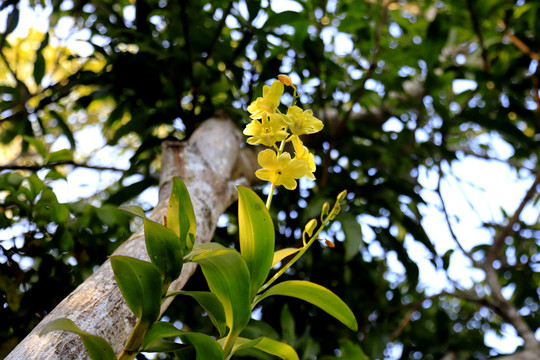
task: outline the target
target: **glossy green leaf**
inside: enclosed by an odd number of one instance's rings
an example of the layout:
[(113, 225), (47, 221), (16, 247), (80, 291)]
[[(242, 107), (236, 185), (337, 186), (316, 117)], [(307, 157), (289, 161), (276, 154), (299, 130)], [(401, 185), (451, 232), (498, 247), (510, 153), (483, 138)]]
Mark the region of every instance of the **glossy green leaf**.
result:
[(82, 330), (71, 320), (66, 318), (60, 318), (52, 321), (47, 324), (44, 329), (40, 332), (40, 336), (55, 330), (65, 330), (76, 334), (80, 336), (87, 351), (91, 359), (96, 360), (116, 360), (116, 356), (111, 346), (105, 339)]
[(296, 352), (291, 346), (285, 343), (265, 337), (257, 338), (258, 341), (242, 338), (239, 337), (236, 342), (234, 350), (236, 351), (249, 348), (250, 347), (257, 349), (285, 360), (299, 360), (298, 354)]
[(196, 234), (196, 223), (195, 216), (191, 200), (189, 194), (185, 185), (180, 178), (175, 177), (173, 180), (173, 184), (167, 212), (167, 227), (171, 229), (181, 240), (188, 252), (193, 248)]
[(158, 339), (151, 345), (144, 349), (144, 352), (155, 352), (159, 353), (170, 352), (175, 352), (182, 349), (186, 347), (187, 345), (182, 344), (171, 341), (160, 339)]
[(223, 250), (208, 251), (194, 257), (192, 260), (200, 265), (209, 287), (212, 293), (215, 294), (223, 306), (225, 314), (226, 323), (232, 333), (238, 333), (244, 328), (249, 321), (251, 313), (251, 307), (249, 295), (249, 274), (247, 266), (244, 260), (236, 250), (232, 249), (225, 249)]
[(275, 242), (275, 235), (272, 220), (265, 205), (256, 193), (247, 188), (238, 186), (238, 193), (239, 194), (238, 207), (239, 236), (241, 253), (248, 267), (250, 275), (250, 295), (252, 299), (255, 296), (266, 279), (271, 268), (272, 264)]
[(185, 332), (178, 329), (171, 323), (159, 321), (161, 322), (155, 322), (149, 329), (141, 347), (143, 349), (149, 349), (156, 343), (165, 338), (179, 336), (183, 342), (193, 345), (196, 351), (196, 360), (218, 360), (223, 359), (223, 352), (218, 342), (209, 336), (204, 334), (191, 332)]
[(161, 294), (162, 281), (160, 273), (156, 266), (148, 262), (125, 256), (112, 256), (110, 259), (117, 283), (127, 303), (131, 310), (142, 322), (146, 323), (155, 321), (158, 317), (160, 312)]
[(123, 205), (119, 207), (119, 209), (127, 212), (132, 214), (133, 215), (140, 217), (144, 219), (148, 219), (148, 218), (141, 207), (133, 205)]
[(144, 218), (145, 243), (150, 258), (153, 264), (158, 268), (164, 279), (164, 284), (167, 285), (179, 276), (183, 265), (183, 247), (177, 235), (170, 229), (158, 223)]
[[(234, 353), (238, 351), (247, 349), (252, 348), (262, 340), (262, 337), (257, 338), (252, 340), (245, 338), (240, 338), (240, 337), (236, 339), (236, 340), (227, 359), (230, 359)], [(223, 347), (226, 341), (226, 338), (222, 338), (218, 340), (218, 343)]]
[(352, 311), (339, 297), (329, 290), (317, 284), (307, 281), (292, 280), (280, 283), (272, 287), (262, 294), (255, 298), (255, 304), (270, 296), (277, 295), (289, 296), (301, 299), (310, 303), (320, 308), (341, 322), (352, 330), (356, 331), (358, 327), (356, 319)]
[(226, 332), (225, 312), (224, 311), (223, 306), (217, 297), (213, 293), (204, 291), (177, 291), (168, 293), (167, 296), (185, 295), (190, 296), (196, 300), (207, 313), (212, 322), (221, 335), (219, 336), (224, 336)]
[(302, 249), (300, 248), (285, 248), (279, 250), (275, 252), (273, 256), (272, 267), (276, 265), (285, 258), (296, 253)]

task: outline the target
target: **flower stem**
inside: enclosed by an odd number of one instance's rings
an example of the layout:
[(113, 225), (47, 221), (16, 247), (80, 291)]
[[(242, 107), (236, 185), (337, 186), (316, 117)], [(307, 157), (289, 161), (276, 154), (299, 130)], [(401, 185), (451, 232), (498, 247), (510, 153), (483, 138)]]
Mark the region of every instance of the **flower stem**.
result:
[(271, 203), (272, 200), (275, 187), (276, 186), (272, 183), (271, 182), (271, 187), (270, 192), (267, 199), (266, 206), (269, 211)]

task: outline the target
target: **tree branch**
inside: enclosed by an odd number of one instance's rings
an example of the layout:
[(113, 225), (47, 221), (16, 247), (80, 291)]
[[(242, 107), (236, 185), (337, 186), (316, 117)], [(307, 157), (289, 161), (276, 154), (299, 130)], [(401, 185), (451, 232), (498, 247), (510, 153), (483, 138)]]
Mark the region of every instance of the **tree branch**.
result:
[(506, 238), (506, 237), (510, 235), (513, 230), (512, 229), (514, 225), (518, 220), (523, 210), (527, 204), (533, 197), (537, 193), (536, 189), (540, 182), (540, 169), (536, 175), (535, 179), (533, 183), (523, 198), (521, 202), (516, 210), (506, 225), (501, 231), (495, 238), (486, 258), (486, 262), (491, 268), (493, 264), (493, 261), (497, 259)]

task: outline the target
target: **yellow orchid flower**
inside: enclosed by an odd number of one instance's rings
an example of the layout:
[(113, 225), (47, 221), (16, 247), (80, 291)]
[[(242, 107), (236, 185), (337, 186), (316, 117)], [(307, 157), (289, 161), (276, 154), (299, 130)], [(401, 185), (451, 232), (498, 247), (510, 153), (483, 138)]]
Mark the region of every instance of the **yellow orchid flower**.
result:
[(283, 120), (289, 127), (291, 131), (294, 135), (310, 134), (318, 132), (324, 127), (322, 121), (314, 117), (312, 110), (303, 111), (300, 107), (296, 106), (291, 106), (288, 110), (286, 115)]
[(297, 186), (296, 179), (299, 179), (305, 175), (308, 170), (308, 166), (305, 161), (291, 158), (289, 153), (284, 153), (278, 156), (272, 149), (267, 149), (260, 152), (258, 156), (258, 162), (263, 168), (256, 171), (256, 175), (259, 179), (269, 181), (275, 186), (283, 185), (287, 190), (294, 190)]
[(316, 169), (316, 165), (314, 159), (314, 154), (310, 153), (307, 147), (303, 145), (303, 144), (299, 137), (294, 134), (291, 138), (295, 151), (295, 159), (302, 160), (306, 162), (308, 169), (305, 175), (308, 179), (312, 180), (316, 180), (316, 179), (313, 173)]
[(279, 81), (277, 80), (272, 83), (271, 87), (265, 85), (263, 88), (263, 97), (258, 98), (248, 106), (247, 110), (251, 113), (250, 117), (254, 119), (260, 119), (263, 113), (271, 114), (275, 113), (276, 110), (280, 103), (280, 98), (284, 91), (284, 85)]
[(243, 131), (244, 135), (251, 136), (251, 137), (247, 139), (247, 143), (251, 145), (262, 144), (271, 148), (275, 143), (275, 142), (283, 140), (287, 138), (288, 134), (285, 130), (285, 126), (282, 120), (283, 115), (279, 114), (270, 114), (269, 117), (265, 111), (261, 115), (261, 121), (257, 120), (252, 120)]

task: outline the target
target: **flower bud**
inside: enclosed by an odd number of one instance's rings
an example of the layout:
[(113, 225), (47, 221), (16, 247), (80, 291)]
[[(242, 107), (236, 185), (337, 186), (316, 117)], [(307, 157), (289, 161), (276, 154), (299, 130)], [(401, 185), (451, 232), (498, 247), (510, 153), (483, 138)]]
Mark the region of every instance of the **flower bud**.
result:
[(344, 190), (337, 196), (337, 201), (340, 202), (344, 200), (347, 194), (347, 192), (348, 191)]
[(277, 76), (278, 80), (282, 83), (287, 86), (291, 86), (292, 84), (292, 80), (289, 76), (281, 74)]
[(330, 208), (330, 206), (328, 202), (326, 202), (323, 204), (322, 211), (322, 216), (326, 216), (329, 212)]

